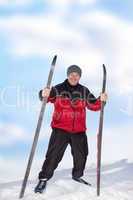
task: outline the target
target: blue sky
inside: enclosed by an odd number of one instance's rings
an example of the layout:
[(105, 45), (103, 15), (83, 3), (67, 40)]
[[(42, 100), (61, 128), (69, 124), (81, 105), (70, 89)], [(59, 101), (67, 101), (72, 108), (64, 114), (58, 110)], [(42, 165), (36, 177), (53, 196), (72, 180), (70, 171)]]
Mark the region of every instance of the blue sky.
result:
[[(86, 85), (97, 97), (101, 91), (102, 77), (102, 64), (105, 63), (107, 67), (108, 77), (107, 90), (109, 98), (105, 111), (105, 124), (104, 131), (106, 143), (104, 147), (106, 152), (111, 153), (108, 142), (112, 137), (112, 143), (116, 141), (121, 144), (120, 148), (123, 148), (123, 140), (128, 144), (132, 137), (130, 130), (132, 129), (133, 109), (133, 83), (132, 76), (133, 72), (132, 63), (132, 57), (133, 41), (132, 37), (133, 31), (133, 16), (132, 12), (133, 2), (129, 0), (125, 1), (85, 0), (67, 0), (51, 0), (47, 1), (41, 0), (36, 1), (32, 0), (22, 1), (8, 1), (0, 0), (0, 63), (1, 68), (0, 79), (0, 134), (1, 138), (0, 147), (0, 161), (2, 168), (7, 159), (11, 165), (19, 160), (22, 162), (28, 155), (37, 121), (40, 104), (38, 97), (38, 92), (46, 83), (50, 65), (52, 59), (54, 54), (58, 54), (57, 64), (52, 84), (54, 85), (63, 81), (66, 77), (66, 70), (69, 65), (76, 64), (82, 68), (83, 72), (81, 83)], [(42, 149), (46, 149), (51, 130), (49, 129), (53, 108), (52, 104), (48, 104), (39, 142), (37, 155), (40, 160), (42, 155)], [(95, 142), (98, 125), (99, 116), (99, 112), (96, 113), (87, 111), (87, 120), (88, 134), (92, 148), (92, 153), (95, 148)], [(127, 158), (132, 159), (128, 149), (127, 148), (124, 153)], [(118, 151), (116, 159), (123, 155)], [(124, 131), (129, 132), (127, 137)], [(109, 156), (105, 155), (105, 160)]]

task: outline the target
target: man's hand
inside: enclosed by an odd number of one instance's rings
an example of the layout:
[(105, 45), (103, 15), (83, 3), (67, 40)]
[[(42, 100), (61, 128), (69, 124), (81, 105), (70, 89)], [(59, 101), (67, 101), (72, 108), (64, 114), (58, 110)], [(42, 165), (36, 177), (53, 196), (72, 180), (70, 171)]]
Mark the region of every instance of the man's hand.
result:
[(100, 93), (100, 100), (104, 102), (106, 102), (108, 98), (108, 97), (107, 93)]
[(47, 97), (48, 98), (50, 94), (51, 88), (50, 89), (48, 88), (44, 88), (42, 92), (42, 96), (43, 98)]

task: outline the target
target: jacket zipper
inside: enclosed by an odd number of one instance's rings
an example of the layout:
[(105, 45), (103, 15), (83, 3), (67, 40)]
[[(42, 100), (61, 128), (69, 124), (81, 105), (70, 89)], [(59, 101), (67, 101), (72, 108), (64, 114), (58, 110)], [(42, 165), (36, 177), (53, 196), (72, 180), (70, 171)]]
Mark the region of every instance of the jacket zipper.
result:
[(72, 107), (74, 116), (73, 119), (73, 125), (72, 130), (74, 130), (75, 118), (75, 114), (74, 107), (73, 109)]

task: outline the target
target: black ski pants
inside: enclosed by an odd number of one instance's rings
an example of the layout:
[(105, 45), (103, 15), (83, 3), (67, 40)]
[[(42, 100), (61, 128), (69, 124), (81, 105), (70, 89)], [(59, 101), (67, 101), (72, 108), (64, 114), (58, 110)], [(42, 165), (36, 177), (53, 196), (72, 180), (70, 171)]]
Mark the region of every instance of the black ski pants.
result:
[(72, 176), (78, 178), (82, 176), (84, 171), (88, 153), (88, 149), (87, 136), (85, 132), (77, 133), (66, 133), (64, 130), (56, 128), (53, 128), (49, 142), (48, 148), (44, 162), (41, 170), (39, 173), (38, 178), (41, 179), (45, 178), (50, 179), (53, 175), (54, 171), (57, 167), (60, 161), (61, 161), (68, 144), (70, 144), (71, 148), (71, 153), (73, 157), (73, 163)]

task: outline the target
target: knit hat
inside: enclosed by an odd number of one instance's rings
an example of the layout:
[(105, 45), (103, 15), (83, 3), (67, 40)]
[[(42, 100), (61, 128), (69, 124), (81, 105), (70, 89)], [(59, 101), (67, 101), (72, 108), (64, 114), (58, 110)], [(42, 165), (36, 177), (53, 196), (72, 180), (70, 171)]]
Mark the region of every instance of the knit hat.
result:
[(67, 72), (67, 76), (69, 76), (69, 74), (73, 72), (77, 72), (81, 78), (82, 71), (80, 67), (76, 65), (72, 65), (68, 67)]

